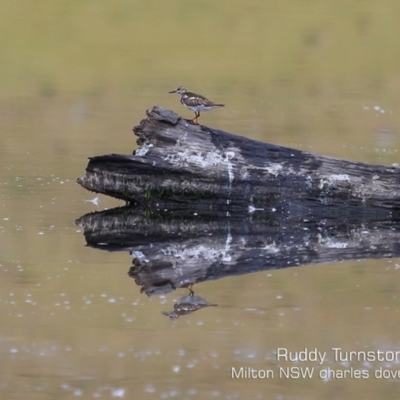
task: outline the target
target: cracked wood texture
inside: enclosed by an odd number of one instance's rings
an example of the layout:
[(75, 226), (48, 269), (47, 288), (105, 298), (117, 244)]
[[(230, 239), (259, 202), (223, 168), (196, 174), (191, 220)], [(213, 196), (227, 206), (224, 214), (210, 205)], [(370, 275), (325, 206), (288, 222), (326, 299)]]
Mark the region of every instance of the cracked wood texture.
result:
[(131, 155), (104, 155), (90, 158), (85, 175), (76, 181), (88, 190), (121, 199), (132, 205), (138, 204), (156, 208), (182, 209), (195, 208), (209, 214), (218, 211), (231, 212), (254, 210), (271, 213), (286, 214), (289, 218), (341, 218), (358, 219), (362, 218), (391, 219), (399, 217), (400, 203), (400, 169), (342, 160), (257, 141), (200, 125), (195, 125), (170, 111), (157, 106), (147, 111), (147, 118), (133, 129), (140, 147)]

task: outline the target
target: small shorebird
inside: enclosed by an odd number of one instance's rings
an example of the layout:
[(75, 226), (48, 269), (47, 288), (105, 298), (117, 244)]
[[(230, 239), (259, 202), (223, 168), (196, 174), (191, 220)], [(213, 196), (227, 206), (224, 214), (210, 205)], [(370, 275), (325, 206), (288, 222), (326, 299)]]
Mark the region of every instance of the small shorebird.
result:
[(220, 107), (224, 107), (224, 104), (218, 104), (211, 101), (201, 95), (187, 91), (185, 87), (180, 86), (174, 90), (168, 93), (175, 93), (179, 94), (181, 104), (195, 113), (195, 117), (192, 121), (196, 124), (198, 124), (198, 119), (200, 115), (200, 112), (207, 111)]

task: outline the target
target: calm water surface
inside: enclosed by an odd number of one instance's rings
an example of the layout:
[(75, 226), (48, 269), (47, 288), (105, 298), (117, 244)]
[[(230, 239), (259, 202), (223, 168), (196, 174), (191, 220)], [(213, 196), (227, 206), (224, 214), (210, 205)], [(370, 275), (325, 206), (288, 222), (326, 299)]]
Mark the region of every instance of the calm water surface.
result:
[[(400, 371), (400, 360), (338, 360), (332, 350), (383, 352), (400, 351), (400, 259), (363, 260), (252, 274), (197, 285), (196, 294), (218, 304), (174, 321), (161, 314), (188, 292), (184, 288), (161, 297), (147, 297), (127, 274), (132, 261), (128, 253), (110, 253), (86, 247), (83, 233), (73, 222), (83, 214), (123, 205), (118, 201), (100, 196), (98, 204), (89, 201), (97, 196), (82, 189), (74, 181), (84, 174), (88, 156), (110, 153), (130, 154), (136, 145), (131, 129), (145, 117), (145, 110), (157, 104), (174, 110), (186, 118), (192, 117), (168, 91), (181, 84), (227, 106), (201, 116), (201, 123), (252, 138), (342, 158), (387, 165), (399, 162), (400, 90), (398, 6), (389, 2), (349, 2), (328, 7), (255, 1), (231, 7), (232, 2), (194, 4), (180, 1), (167, 5), (147, 5), (118, 1), (109, 6), (90, 1), (62, 7), (45, 0), (41, 12), (22, 4), (6, 1), (2, 24), (14, 44), (1, 43), (2, 71), (0, 99), (1, 159), (0, 198), (0, 315), (0, 397), (10, 399), (136, 398), (141, 399), (245, 399), (399, 398), (399, 375), (379, 378), (379, 370)], [(276, 360), (279, 347), (292, 351), (313, 350), (327, 353), (323, 362), (303, 361)], [(313, 377), (280, 376), (279, 367), (314, 367)], [(232, 368), (273, 372), (268, 378), (232, 378)], [(330, 368), (348, 375), (326, 377), (323, 372)]]

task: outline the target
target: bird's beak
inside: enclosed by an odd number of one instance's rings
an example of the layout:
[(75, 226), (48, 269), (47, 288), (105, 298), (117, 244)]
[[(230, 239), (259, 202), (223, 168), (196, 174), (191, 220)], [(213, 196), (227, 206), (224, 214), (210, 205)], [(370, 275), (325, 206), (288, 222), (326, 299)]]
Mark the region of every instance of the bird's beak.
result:
[(176, 89), (175, 90), (168, 92), (171, 93), (169, 94), (176, 93)]

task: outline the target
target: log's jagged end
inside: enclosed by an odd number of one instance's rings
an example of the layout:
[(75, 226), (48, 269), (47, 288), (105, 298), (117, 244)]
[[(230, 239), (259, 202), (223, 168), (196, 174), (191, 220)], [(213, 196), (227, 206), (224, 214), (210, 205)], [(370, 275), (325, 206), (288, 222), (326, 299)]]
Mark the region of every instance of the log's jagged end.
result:
[(147, 118), (142, 120), (139, 125), (135, 126), (133, 130), (134, 135), (138, 137), (136, 142), (139, 147), (133, 154), (139, 156), (138, 151), (141, 152), (141, 148), (149, 144), (155, 145), (158, 147), (163, 147), (162, 143), (169, 146), (175, 146), (178, 140), (182, 141), (184, 137), (194, 135), (201, 139), (202, 142), (205, 133), (211, 135), (216, 131), (203, 125), (198, 124), (194, 124), (192, 120), (188, 120), (183, 118), (173, 111), (155, 105), (153, 108), (146, 110)]
[(159, 121), (167, 122), (171, 124), (172, 125), (176, 125), (181, 119), (181, 117), (176, 113), (170, 110), (164, 109), (163, 107), (157, 106), (153, 106), (153, 108), (148, 110), (146, 110), (146, 113), (149, 118), (153, 118)]
[(139, 125), (135, 126), (133, 129), (134, 134), (138, 137), (137, 144), (140, 146), (146, 142), (146, 136), (144, 133), (144, 126), (150, 122), (150, 126), (152, 121), (156, 123), (163, 122), (174, 127), (179, 123), (182, 119), (178, 114), (172, 111), (159, 106), (153, 106), (153, 108), (146, 110), (147, 118), (142, 120)]

